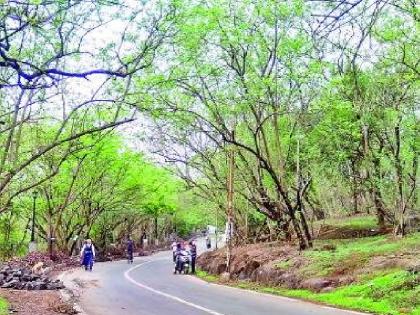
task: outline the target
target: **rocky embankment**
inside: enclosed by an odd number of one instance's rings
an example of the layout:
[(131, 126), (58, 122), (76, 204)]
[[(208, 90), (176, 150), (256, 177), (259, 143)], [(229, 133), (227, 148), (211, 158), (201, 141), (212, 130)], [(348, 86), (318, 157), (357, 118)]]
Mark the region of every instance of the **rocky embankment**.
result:
[(0, 287), (3, 288), (21, 290), (57, 290), (65, 288), (63, 284), (60, 280), (54, 280), (50, 278), (41, 272), (33, 272), (32, 270), (24, 268), (13, 268), (10, 266), (5, 266), (0, 269)]
[[(328, 292), (336, 288), (354, 283), (361, 277), (368, 274), (373, 274), (382, 270), (400, 269), (413, 273), (418, 273), (420, 268), (418, 261), (420, 247), (405, 251), (385, 253), (370, 251), (361, 252), (348, 250), (343, 253), (344, 249), (331, 244), (319, 244), (312, 250), (305, 252), (300, 252), (294, 247), (276, 242), (247, 245), (232, 249), (231, 271), (228, 277), (229, 280), (245, 280), (269, 286), (277, 286), (288, 289), (307, 289), (314, 292)], [(222, 275), (221, 280), (226, 280), (226, 249), (220, 249), (215, 251), (206, 252), (199, 256), (197, 262), (201, 270), (213, 275)]]
[(70, 257), (64, 254), (56, 253), (53, 255), (52, 260), (49, 254), (40, 252), (33, 252), (24, 257), (18, 257), (10, 260), (1, 265), (0, 266), (0, 288), (6, 289), (25, 290), (58, 290), (64, 288), (63, 283), (58, 280), (56, 280), (54, 276), (63, 270), (77, 266), (80, 264), (78, 258)]

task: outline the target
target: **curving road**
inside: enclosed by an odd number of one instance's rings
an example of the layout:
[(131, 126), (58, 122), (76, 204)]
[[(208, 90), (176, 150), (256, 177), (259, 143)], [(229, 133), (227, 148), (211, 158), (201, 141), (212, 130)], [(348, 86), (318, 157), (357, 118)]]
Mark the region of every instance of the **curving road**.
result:
[(172, 274), (173, 267), (170, 252), (163, 252), (150, 257), (138, 258), (132, 266), (123, 261), (96, 264), (93, 273), (77, 270), (65, 274), (63, 278), (65, 284), (78, 292), (79, 305), (87, 315), (240, 315), (338, 315), (361, 314), (356, 312), (340, 310), (287, 298), (279, 297), (208, 283), (191, 276)]

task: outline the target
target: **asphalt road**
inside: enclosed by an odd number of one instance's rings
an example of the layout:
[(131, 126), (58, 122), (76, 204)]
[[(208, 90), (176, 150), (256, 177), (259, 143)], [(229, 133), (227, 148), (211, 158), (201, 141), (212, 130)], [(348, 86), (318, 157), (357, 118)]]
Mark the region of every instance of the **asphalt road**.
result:
[(79, 304), (87, 315), (240, 315), (338, 315), (361, 314), (356, 312), (340, 310), (287, 298), (274, 296), (208, 283), (189, 275), (172, 275), (173, 267), (170, 252), (163, 252), (149, 257), (139, 258), (131, 265), (124, 261), (96, 264), (93, 272), (86, 272), (82, 270), (76, 270), (64, 276), (65, 284), (71, 286), (76, 283), (83, 288), (79, 292)]

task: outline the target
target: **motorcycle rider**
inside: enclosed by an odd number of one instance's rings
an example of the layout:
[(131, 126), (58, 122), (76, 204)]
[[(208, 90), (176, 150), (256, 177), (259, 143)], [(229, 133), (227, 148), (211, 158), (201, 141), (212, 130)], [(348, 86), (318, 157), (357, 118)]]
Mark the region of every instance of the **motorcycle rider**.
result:
[(175, 257), (176, 263), (174, 273), (175, 275), (177, 271), (180, 273), (185, 270), (184, 269), (184, 264), (187, 262), (191, 262), (191, 254), (189, 250), (189, 246), (188, 242), (186, 242), (182, 244), (181, 243), (177, 244), (177, 249), (175, 254), (176, 258)]
[(181, 259), (182, 253), (181, 255), (182, 249), (181, 243), (176, 243), (176, 248), (174, 254), (175, 266), (174, 273), (175, 275), (177, 271), (181, 272), (182, 264)]

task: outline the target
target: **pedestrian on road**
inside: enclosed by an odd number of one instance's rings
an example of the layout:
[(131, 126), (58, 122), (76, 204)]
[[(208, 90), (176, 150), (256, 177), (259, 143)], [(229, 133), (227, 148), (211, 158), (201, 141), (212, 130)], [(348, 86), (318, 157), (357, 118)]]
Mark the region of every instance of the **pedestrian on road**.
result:
[(190, 244), (191, 261), (191, 273), (194, 274), (195, 274), (195, 269), (197, 254), (197, 249), (196, 245), (194, 241), (190, 241), (189, 246)]
[(87, 239), (84, 244), (82, 248), (81, 253), (82, 264), (86, 270), (92, 271), (94, 261), (95, 257), (95, 249), (93, 244), (92, 243), (91, 239)]
[(127, 255), (128, 263), (133, 263), (133, 259), (134, 245), (134, 241), (130, 238), (132, 237), (128, 236), (127, 245)]
[(210, 249), (211, 247), (211, 240), (209, 236), (207, 234), (205, 241), (206, 239), (206, 245), (207, 249)]

